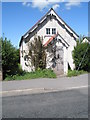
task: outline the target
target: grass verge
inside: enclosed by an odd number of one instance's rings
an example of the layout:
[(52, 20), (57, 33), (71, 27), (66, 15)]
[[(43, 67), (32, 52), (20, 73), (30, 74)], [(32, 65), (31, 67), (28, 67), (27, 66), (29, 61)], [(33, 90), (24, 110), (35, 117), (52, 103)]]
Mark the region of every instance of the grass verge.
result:
[(29, 79), (42, 78), (56, 78), (56, 74), (52, 71), (54, 70), (47, 69), (43, 69), (45, 70), (38, 70), (34, 72), (26, 72), (21, 75), (17, 75), (19, 74), (11, 76), (7, 76), (5, 79), (5, 81), (14, 80), (24, 80)]
[(67, 75), (68, 77), (77, 76), (81, 74), (84, 74), (88, 72), (86, 71), (81, 70), (79, 71), (75, 70), (71, 71), (73, 70), (69, 70)]

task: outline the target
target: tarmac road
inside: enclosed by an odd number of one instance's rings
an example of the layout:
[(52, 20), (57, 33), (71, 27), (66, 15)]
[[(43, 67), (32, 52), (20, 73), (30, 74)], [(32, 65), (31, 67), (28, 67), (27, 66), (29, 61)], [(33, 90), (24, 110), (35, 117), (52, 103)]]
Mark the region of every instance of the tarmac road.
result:
[(33, 94), (23, 95), (15, 96), (11, 96), (3, 97), (2, 100), (2, 114), (3, 118), (88, 118), (88, 87), (86, 88), (79, 88), (71, 90), (64, 91), (52, 92), (47, 93)]

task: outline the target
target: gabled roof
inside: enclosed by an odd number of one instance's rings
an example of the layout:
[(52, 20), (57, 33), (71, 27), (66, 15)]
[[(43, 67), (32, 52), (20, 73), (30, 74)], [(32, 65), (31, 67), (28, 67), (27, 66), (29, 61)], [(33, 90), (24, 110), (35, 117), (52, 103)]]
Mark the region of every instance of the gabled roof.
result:
[(53, 8), (53, 10), (55, 13), (61, 20), (73, 33), (78, 37), (80, 36), (67, 24), (58, 14), (54, 11), (54, 10)]
[(24, 37), (29, 35), (31, 31), (31, 29), (32, 31), (34, 27), (35, 28), (40, 22), (41, 21), (45, 18), (52, 9), (52, 8), (39, 20), (38, 21), (34, 26), (33, 26), (22, 36), (19, 44), (20, 47)]
[(36, 24), (29, 29), (29, 31), (24, 34), (23, 37), (31, 32), (31, 30), (32, 30), (44, 19), (52, 9), (52, 7), (40, 20), (39, 19), (37, 23), (36, 21)]
[(58, 14), (53, 10), (55, 9), (51, 8), (38, 22), (31, 28), (30, 29), (29, 31), (24, 34), (21, 38), (19, 46), (21, 46), (21, 44), (23, 40), (23, 38), (27, 38), (32, 31), (36, 28), (37, 28), (40, 23), (42, 23), (42, 22), (51, 12), (52, 11), (56, 14), (54, 15), (58, 16), (59, 19), (61, 20), (64, 26), (67, 26), (65, 28), (70, 30), (67, 31), (70, 31), (71, 29), (72, 33), (70, 32), (73, 36), (72, 32), (73, 33), (78, 37), (79, 37), (75, 31), (73, 31), (71, 27), (64, 22), (65, 21), (61, 19), (60, 16), (59, 17)]
[(57, 33), (57, 34), (51, 37), (44, 45), (45, 48), (51, 41), (52, 41), (59, 36), (65, 44), (66, 46), (66, 47), (70, 45), (62, 38), (64, 37), (61, 37), (61, 35)]
[(86, 38), (89, 42), (90, 41), (90, 37), (84, 37), (83, 40)]

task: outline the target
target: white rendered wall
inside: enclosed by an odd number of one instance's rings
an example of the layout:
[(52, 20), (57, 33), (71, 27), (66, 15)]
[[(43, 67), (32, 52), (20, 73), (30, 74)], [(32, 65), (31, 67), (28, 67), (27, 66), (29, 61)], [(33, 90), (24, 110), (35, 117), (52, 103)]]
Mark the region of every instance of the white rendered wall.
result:
[[(46, 28), (50, 28), (52, 31), (52, 28), (56, 28), (56, 32), (57, 32), (64, 38), (66, 42), (70, 45), (68, 49), (64, 48), (64, 72), (67, 73), (68, 69), (68, 62), (72, 70), (75, 68), (75, 65), (73, 64), (72, 51), (73, 50), (75, 45), (76, 45), (76, 42), (73, 37), (70, 36), (65, 29), (60, 26), (56, 20), (52, 19), (53, 20), (49, 20), (37, 33), (37, 36), (43, 36), (43, 44), (47, 43), (45, 42), (49, 40), (49, 37), (50, 39), (52, 35), (53, 37), (52, 32), (51, 30), (51, 33), (48, 38), (48, 35), (46, 35)], [(31, 71), (31, 68), (25, 66), (25, 62), (23, 58), (20, 56), (21, 60), (20, 58), (21, 62), (20, 60), (23, 70), (30, 71)], [(23, 44), (23, 50), (27, 51), (28, 53), (28, 48), (27, 50), (28, 45), (27, 44), (29, 43), (25, 44), (27, 43), (22, 43), (21, 47), (20, 48), (21, 51), (22, 47)], [(52, 57), (48, 58), (47, 63), (47, 69), (50, 65), (51, 66), (52, 63), (50, 62), (51, 58)], [(30, 40), (30, 41), (34, 40), (34, 35)], [(49, 56), (49, 53), (47, 53), (47, 56)]]

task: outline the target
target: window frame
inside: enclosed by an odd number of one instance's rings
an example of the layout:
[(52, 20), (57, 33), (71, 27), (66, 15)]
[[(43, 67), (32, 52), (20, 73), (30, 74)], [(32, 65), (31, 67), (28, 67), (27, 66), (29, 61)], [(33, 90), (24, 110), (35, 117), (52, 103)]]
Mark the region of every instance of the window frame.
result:
[(46, 34), (49, 35), (50, 35), (50, 28), (46, 28)]
[(56, 28), (52, 28), (52, 34), (56, 34)]

